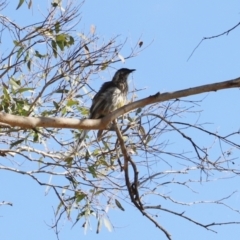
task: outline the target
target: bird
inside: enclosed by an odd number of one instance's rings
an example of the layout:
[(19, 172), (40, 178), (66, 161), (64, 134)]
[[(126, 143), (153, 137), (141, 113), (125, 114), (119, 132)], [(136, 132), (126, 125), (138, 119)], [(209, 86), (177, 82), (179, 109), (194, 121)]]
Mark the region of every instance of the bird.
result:
[[(129, 74), (134, 71), (136, 70), (134, 69), (121, 68), (115, 73), (111, 81), (105, 82), (101, 87), (99, 91), (97, 92), (92, 101), (92, 104), (90, 108), (89, 119), (97, 119), (102, 118), (105, 116), (118, 108), (122, 107), (127, 102), (128, 86), (127, 79)], [(80, 135), (78, 143), (78, 146), (81, 146), (83, 141), (87, 134), (88, 130), (83, 130)], [(97, 137), (98, 141), (102, 138), (101, 137), (103, 130), (99, 130), (98, 133)]]

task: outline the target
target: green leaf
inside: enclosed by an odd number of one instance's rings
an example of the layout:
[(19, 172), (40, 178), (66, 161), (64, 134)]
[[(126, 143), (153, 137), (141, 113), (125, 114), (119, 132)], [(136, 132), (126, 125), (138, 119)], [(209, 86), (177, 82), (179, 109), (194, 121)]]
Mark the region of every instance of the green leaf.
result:
[(89, 53), (89, 49), (86, 44), (85, 46), (84, 44), (84, 49), (85, 49), (87, 53)]
[(141, 111), (142, 113), (142, 108), (138, 108), (135, 113), (135, 115), (138, 115)]
[(42, 59), (48, 56), (47, 54), (43, 54), (39, 53), (40, 52), (36, 50), (35, 52), (35, 56), (41, 59)]
[(97, 191), (94, 195), (98, 195), (105, 191), (106, 190), (101, 190)]
[(113, 161), (111, 161), (112, 164), (110, 165), (106, 162), (104, 157), (102, 156), (98, 158), (98, 162), (99, 164), (107, 167), (107, 168), (110, 167), (113, 163)]
[(152, 139), (153, 138), (149, 135), (148, 135), (146, 140), (146, 144), (148, 144)]
[(28, 8), (30, 9), (32, 5), (32, 0), (30, 0), (28, 4)]
[(64, 115), (68, 112), (66, 107), (63, 107), (61, 110), (62, 115)]
[(64, 47), (69, 47), (69, 46), (74, 44), (74, 38), (71, 36), (67, 34), (59, 34), (57, 35), (56, 36), (56, 42), (58, 47), (63, 51), (64, 49)]
[(39, 134), (36, 132), (34, 132), (33, 142), (34, 140), (34, 142), (38, 142), (39, 140)]
[(55, 32), (58, 33), (59, 33), (60, 29), (60, 23), (58, 22), (57, 21), (54, 27), (55, 27)]
[(30, 59), (27, 63), (27, 66), (30, 71), (31, 69), (31, 61)]
[(112, 230), (112, 226), (108, 219), (104, 217), (103, 220), (105, 226), (108, 230), (110, 233)]
[(69, 99), (67, 102), (66, 106), (72, 107), (70, 106), (78, 105), (78, 101), (77, 100)]
[(24, 62), (30, 61), (29, 60), (29, 51), (26, 51), (26, 54), (24, 58)]
[(63, 51), (64, 49), (64, 41), (58, 41), (56, 42), (58, 47)]
[[(89, 151), (86, 151), (85, 158), (86, 161), (88, 161), (90, 157), (90, 155)], [(83, 129), (83, 131), (84, 131), (84, 130)]]
[(97, 229), (96, 233), (98, 234), (100, 232), (102, 224), (102, 218), (99, 218), (98, 221)]
[(88, 116), (89, 114), (89, 109), (84, 107), (79, 107), (77, 108), (80, 113), (85, 116)]
[(71, 210), (72, 210), (71, 207), (69, 207), (66, 209), (67, 217), (70, 218)]
[(67, 35), (65, 34), (60, 34), (56, 36), (56, 41), (59, 42), (57, 41), (62, 42), (66, 41), (66, 39)]
[(20, 87), (17, 83), (12, 77), (9, 82), (9, 83), (14, 91), (19, 89)]
[(85, 214), (84, 210), (83, 212), (79, 213), (74, 224), (73, 223), (72, 227), (72, 229), (75, 225), (79, 220), (79, 219), (85, 215)]
[(20, 44), (18, 41), (14, 40), (13, 42), (15, 46), (19, 46)]
[(105, 64), (104, 62), (101, 66), (101, 70), (105, 70), (108, 66), (109, 65), (107, 61)]
[(63, 205), (62, 202), (60, 202), (57, 208), (57, 210), (55, 216), (57, 216), (60, 209)]
[(73, 45), (74, 43), (74, 39), (71, 35), (69, 38), (68, 44), (69, 42), (69, 45)]
[(64, 49), (65, 43), (66, 45), (67, 35), (65, 34), (60, 34), (56, 36), (56, 42), (59, 48), (63, 51)]
[(139, 131), (141, 135), (145, 138), (146, 136), (146, 132), (143, 126), (141, 124), (139, 127)]
[(59, 109), (59, 106), (57, 102), (53, 101), (54, 107), (57, 109)]
[(22, 116), (26, 116), (28, 113), (30, 105), (29, 104), (27, 99), (16, 98), (12, 99), (14, 100), (16, 104), (12, 106), (14, 106), (14, 113)]
[(24, 0), (20, 0), (18, 5), (16, 9), (16, 10), (21, 7), (22, 3), (23, 5)]
[(123, 56), (119, 54), (118, 55), (119, 59), (124, 63), (125, 63), (125, 60)]
[(53, 52), (55, 58), (57, 58), (57, 45), (55, 41), (53, 39), (51, 43)]
[(81, 192), (80, 193), (78, 192), (77, 191), (75, 195), (76, 199), (77, 204), (78, 203), (86, 197), (86, 194), (85, 194)]
[(17, 58), (19, 58), (24, 49), (23, 47), (20, 47), (17, 53)]
[(5, 87), (3, 87), (3, 91), (4, 97), (6, 100), (11, 101), (11, 98), (7, 88)]
[(57, 7), (59, 5), (56, 3), (52, 3), (53, 8), (54, 7)]
[(64, 160), (66, 161), (68, 165), (72, 165), (73, 157), (69, 157)]
[(122, 206), (120, 202), (116, 199), (115, 198), (115, 202), (117, 206), (117, 207), (123, 211), (125, 211), (125, 210)]
[(16, 145), (20, 144), (25, 140), (23, 139), (21, 140), (19, 140), (14, 142), (10, 144), (10, 148), (11, 148)]
[(65, 89), (59, 89), (54, 92), (56, 93), (68, 93), (69, 91), (70, 90), (63, 88)]
[(53, 7), (61, 6), (61, 0), (55, 0), (51, 3)]
[(88, 166), (88, 169), (94, 178), (98, 177), (97, 176), (95, 169), (96, 168), (92, 165), (93, 166)]
[(30, 92), (33, 92), (34, 88), (21, 88), (17, 90), (16, 93)]

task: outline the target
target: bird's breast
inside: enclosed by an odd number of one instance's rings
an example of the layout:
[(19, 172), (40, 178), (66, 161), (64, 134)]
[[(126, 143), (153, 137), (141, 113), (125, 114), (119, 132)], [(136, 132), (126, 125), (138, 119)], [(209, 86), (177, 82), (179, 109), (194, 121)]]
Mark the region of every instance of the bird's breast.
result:
[(125, 105), (126, 101), (126, 95), (122, 93), (119, 89), (116, 89), (115, 92), (115, 94), (113, 94), (113, 98), (112, 100), (114, 107), (114, 109), (112, 110), (114, 110), (121, 107)]

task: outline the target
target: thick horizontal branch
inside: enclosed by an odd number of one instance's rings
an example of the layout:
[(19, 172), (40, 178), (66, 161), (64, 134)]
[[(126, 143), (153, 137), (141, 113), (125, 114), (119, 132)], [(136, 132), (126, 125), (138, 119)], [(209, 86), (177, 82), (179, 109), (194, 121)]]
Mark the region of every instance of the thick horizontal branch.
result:
[(240, 86), (240, 77), (235, 79), (211, 84), (204, 85), (192, 88), (177, 91), (173, 92), (167, 92), (160, 94), (160, 92), (156, 93), (156, 94), (140, 100), (134, 102), (120, 108), (115, 111), (107, 116), (101, 119), (103, 126), (107, 126), (107, 124), (118, 117), (122, 115), (135, 109), (144, 107), (145, 106), (150, 105), (154, 103), (167, 101), (169, 100), (176, 99), (189, 96), (213, 91), (215, 92), (219, 90), (233, 88), (239, 88)]
[(0, 126), (2, 122), (3, 123), (7, 124), (6, 123), (12, 127), (30, 128), (30, 129), (38, 127), (53, 128), (62, 128), (81, 129), (99, 129), (101, 125), (101, 120), (95, 120), (86, 119), (82, 120), (70, 118), (66, 118), (38, 117), (26, 117), (18, 116), (1, 112), (0, 115)]
[(232, 80), (217, 83), (209, 84), (187, 89), (177, 91), (173, 92), (167, 92), (160, 94), (159, 92), (154, 95), (148, 97), (134, 102), (120, 108), (103, 118), (95, 120), (91, 119), (86, 119), (82, 120), (69, 118), (31, 117), (25, 117), (13, 115), (2, 112), (0, 114), (0, 125), (2, 123), (10, 125), (11, 127), (32, 128), (38, 127), (53, 128), (60, 128), (83, 129), (105, 129), (111, 121), (124, 114), (135, 109), (158, 102), (162, 102), (198, 94), (207, 92), (216, 91), (224, 89), (235, 88), (240, 88), (240, 77)]

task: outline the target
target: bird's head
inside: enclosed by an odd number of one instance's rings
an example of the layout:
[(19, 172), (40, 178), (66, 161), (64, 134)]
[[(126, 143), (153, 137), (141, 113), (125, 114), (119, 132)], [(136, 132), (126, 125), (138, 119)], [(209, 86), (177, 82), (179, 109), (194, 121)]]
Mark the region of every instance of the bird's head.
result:
[(136, 70), (134, 69), (132, 69), (122, 68), (118, 70), (115, 74), (112, 80), (113, 82), (117, 84), (119, 83), (123, 83), (127, 81), (127, 78), (130, 73)]

